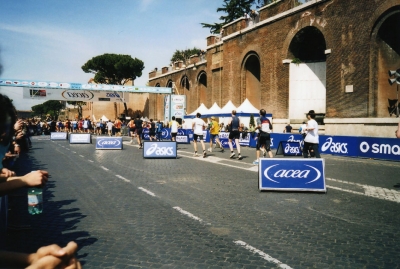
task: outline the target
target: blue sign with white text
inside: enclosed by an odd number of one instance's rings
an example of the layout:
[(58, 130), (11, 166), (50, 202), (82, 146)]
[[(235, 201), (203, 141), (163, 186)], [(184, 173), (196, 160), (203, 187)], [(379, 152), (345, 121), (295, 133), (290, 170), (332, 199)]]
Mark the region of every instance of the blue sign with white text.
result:
[(176, 142), (168, 141), (145, 141), (143, 144), (143, 157), (146, 158), (176, 158), (177, 156), (177, 144)]
[(266, 190), (291, 191), (303, 191), (326, 192), (324, 165), (324, 159), (288, 159), (276, 158), (272, 159), (268, 158), (261, 158), (259, 164), (259, 190)]
[(122, 137), (98, 137), (96, 140), (96, 149), (106, 149), (108, 150), (117, 149), (121, 150), (123, 148)]
[(87, 133), (71, 133), (69, 136), (69, 143), (72, 144), (90, 144), (92, 143), (91, 138), (91, 134)]

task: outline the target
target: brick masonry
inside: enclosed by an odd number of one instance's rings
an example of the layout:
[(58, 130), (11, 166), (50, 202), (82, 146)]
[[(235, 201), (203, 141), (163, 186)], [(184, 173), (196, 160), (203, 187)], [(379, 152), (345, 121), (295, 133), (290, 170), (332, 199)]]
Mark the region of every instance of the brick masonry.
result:
[[(282, 0), (259, 10), (261, 20), (253, 27), (247, 27), (243, 18), (224, 26), (222, 41), (214, 36), (207, 37), (207, 46), (206, 61), (197, 63), (195, 71), (190, 66), (150, 77), (149, 86), (167, 86), (170, 81), (174, 82), (180, 93), (188, 96), (187, 110), (189, 114), (203, 102), (209, 108), (215, 102), (222, 107), (230, 100), (238, 107), (252, 91), (259, 91), (259, 98), (253, 97), (252, 103), (257, 107), (263, 107), (273, 114), (275, 119), (288, 120), (289, 102), (289, 64), (282, 61), (286, 59), (296, 58), (290, 46), (292, 42), (301, 32), (313, 30), (322, 34), (325, 44), (325, 50), (330, 50), (326, 55), (326, 117), (340, 125), (340, 118), (361, 118), (360, 127), (371, 118), (382, 118), (382, 124), (389, 128), (392, 137), (391, 129), (397, 122), (389, 118), (387, 99), (396, 99), (396, 85), (389, 86), (387, 70), (400, 68), (400, 46), (398, 42), (391, 42), (381, 34), (389, 28), (387, 21), (400, 23), (400, 16), (396, 15), (400, 9), (400, 0), (375, 0), (361, 1), (313, 0), (294, 8), (292, 1)], [(198, 77), (201, 71), (207, 75), (206, 98), (200, 99)], [(150, 107), (150, 116), (162, 118), (162, 107)], [(259, 79), (257, 83), (252, 80), (250, 71), (259, 65)], [(184, 91), (181, 81), (184, 76), (188, 77), (190, 89)], [(353, 85), (353, 92), (345, 93), (345, 85)], [(150, 103), (159, 96), (149, 96)], [(400, 37), (398, 30), (394, 30), (393, 35)], [(306, 45), (313, 46), (312, 37)], [(163, 102), (155, 102), (162, 106)], [(339, 128), (330, 128), (331, 131)]]

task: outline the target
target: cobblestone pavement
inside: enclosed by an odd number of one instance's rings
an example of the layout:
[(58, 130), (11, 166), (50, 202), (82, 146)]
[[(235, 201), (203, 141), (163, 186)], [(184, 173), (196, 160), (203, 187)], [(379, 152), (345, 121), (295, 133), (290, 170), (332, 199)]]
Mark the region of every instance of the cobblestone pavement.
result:
[(399, 250), (400, 192), (400, 162), (348, 158), (325, 155), (327, 194), (295, 192), (261, 192), (257, 189), (258, 183), (257, 167), (251, 164), (255, 156), (255, 149), (242, 148), (243, 161), (229, 159), (229, 151), (222, 153), (216, 149), (205, 158), (193, 157), (193, 145), (179, 145), (178, 159), (143, 159), (141, 150), (125, 141), (123, 150), (95, 150), (95, 144), (76, 145), (63, 141), (50, 141), (48, 137), (34, 137), (34, 146), (28, 155), (20, 158), (17, 171), (24, 173), (38, 168), (48, 170), (52, 177), (45, 189), (44, 213), (40, 215), (28, 216), (26, 205), (26, 191), (20, 191), (10, 198), (10, 223), (15, 225), (30, 224), (31, 230), (9, 230), (6, 244), (9, 250), (32, 252), (41, 246), (54, 243), (64, 245), (72, 239), (79, 244), (78, 256), (84, 268), (400, 268)]

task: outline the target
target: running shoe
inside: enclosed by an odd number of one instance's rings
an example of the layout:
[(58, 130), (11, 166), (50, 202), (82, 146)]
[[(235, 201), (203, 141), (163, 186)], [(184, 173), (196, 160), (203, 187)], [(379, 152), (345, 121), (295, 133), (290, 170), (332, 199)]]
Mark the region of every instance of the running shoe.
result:
[(239, 161), (240, 160), (243, 158), (240, 153), (238, 156)]
[(221, 152), (223, 153), (224, 152), (224, 148), (221, 148)]
[(198, 157), (199, 156), (197, 152), (195, 152), (193, 156), (196, 157)]
[(265, 149), (263, 152), (263, 157), (266, 157), (267, 151)]
[(254, 165), (258, 165), (260, 163), (258, 162), (260, 161), (257, 160), (253, 161), (253, 163)]
[(206, 151), (203, 151), (203, 158), (207, 157), (206, 156)]
[(211, 152), (212, 152), (212, 148), (209, 148), (208, 151)]
[(234, 158), (235, 157), (235, 153), (231, 153), (230, 158)]

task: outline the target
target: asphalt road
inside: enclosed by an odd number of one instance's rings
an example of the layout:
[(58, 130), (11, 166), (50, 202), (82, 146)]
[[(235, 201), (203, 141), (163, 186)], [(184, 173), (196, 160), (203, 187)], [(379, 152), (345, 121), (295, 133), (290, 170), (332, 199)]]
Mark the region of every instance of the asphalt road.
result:
[(62, 245), (73, 239), (79, 246), (78, 256), (84, 268), (400, 268), (400, 245), (399, 240), (400, 204), (400, 162), (395, 162), (339, 157), (323, 155), (325, 159), (327, 193), (281, 192), (259, 192), (257, 167), (251, 164), (255, 157), (255, 149), (242, 148), (243, 160), (229, 160), (229, 151), (209, 153), (208, 158), (194, 157), (192, 145), (179, 145), (178, 159), (143, 159), (141, 150), (125, 141), (123, 150), (95, 150), (95, 144), (71, 145), (66, 141), (50, 141), (48, 137), (34, 137), (33, 147), (27, 156), (21, 156), (17, 169), (21, 173), (40, 168), (50, 171), (51, 178), (45, 189), (44, 214), (30, 217), (27, 213), (25, 193), (20, 191), (21, 196), (10, 197), (10, 222), (15, 225), (30, 224), (31, 230), (8, 231), (7, 249), (31, 252), (43, 245), (55, 243)]

